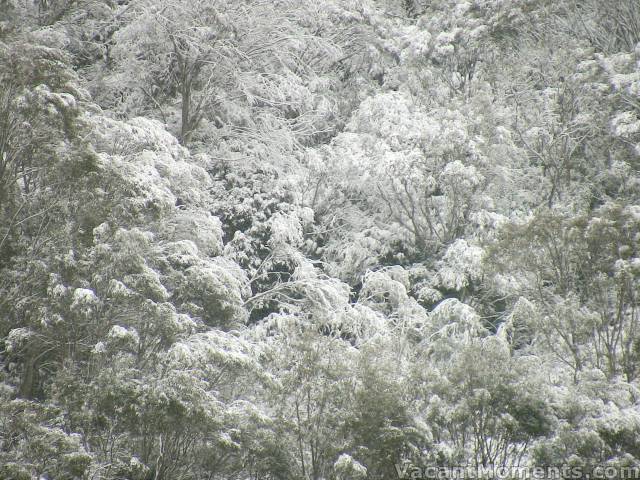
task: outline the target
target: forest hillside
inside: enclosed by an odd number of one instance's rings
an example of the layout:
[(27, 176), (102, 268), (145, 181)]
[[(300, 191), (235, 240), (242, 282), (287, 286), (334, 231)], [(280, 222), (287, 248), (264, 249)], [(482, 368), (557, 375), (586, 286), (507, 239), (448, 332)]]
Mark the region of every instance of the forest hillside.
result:
[(640, 1), (621, 0), (0, 0), (0, 480), (387, 480), (395, 478), (452, 478), (446, 468), (489, 468), (562, 467), (561, 478), (640, 479)]

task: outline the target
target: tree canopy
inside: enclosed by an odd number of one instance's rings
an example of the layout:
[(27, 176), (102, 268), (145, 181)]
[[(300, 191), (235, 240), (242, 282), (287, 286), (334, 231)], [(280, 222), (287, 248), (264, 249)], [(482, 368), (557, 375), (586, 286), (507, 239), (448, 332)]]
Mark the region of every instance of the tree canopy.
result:
[(0, 0), (0, 479), (99, 480), (378, 480), (415, 475), (427, 466), (515, 467), (565, 465), (582, 469), (640, 467), (640, 4), (637, 0), (502, 0), (140, 0)]

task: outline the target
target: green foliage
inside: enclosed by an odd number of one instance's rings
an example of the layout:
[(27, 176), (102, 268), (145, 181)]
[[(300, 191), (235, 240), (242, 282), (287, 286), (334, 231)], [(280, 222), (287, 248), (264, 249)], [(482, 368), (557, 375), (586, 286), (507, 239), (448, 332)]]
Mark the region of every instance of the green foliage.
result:
[(218, 479), (378, 480), (432, 465), (628, 467), (639, 465), (640, 259), (638, 1), (454, 0), (424, 2), (399, 0), (157, 1), (52, 0), (32, 2), (0, 0), (0, 478), (183, 480)]

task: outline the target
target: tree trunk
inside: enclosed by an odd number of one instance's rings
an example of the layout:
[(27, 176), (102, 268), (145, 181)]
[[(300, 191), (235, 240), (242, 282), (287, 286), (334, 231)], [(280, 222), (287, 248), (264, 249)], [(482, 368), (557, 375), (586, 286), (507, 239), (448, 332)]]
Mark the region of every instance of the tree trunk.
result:
[(180, 142), (184, 145), (188, 144), (191, 133), (191, 82), (186, 73), (183, 77), (181, 107), (181, 127)]

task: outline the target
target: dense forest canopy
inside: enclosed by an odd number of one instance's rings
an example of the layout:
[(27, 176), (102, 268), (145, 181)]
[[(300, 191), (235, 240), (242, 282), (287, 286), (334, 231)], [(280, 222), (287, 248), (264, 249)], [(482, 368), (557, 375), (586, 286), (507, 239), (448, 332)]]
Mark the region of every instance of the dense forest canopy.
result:
[(418, 477), (426, 466), (570, 466), (585, 474), (605, 467), (618, 480), (623, 468), (640, 467), (640, 1), (627, 0), (0, 0), (0, 479), (97, 480), (365, 480)]

